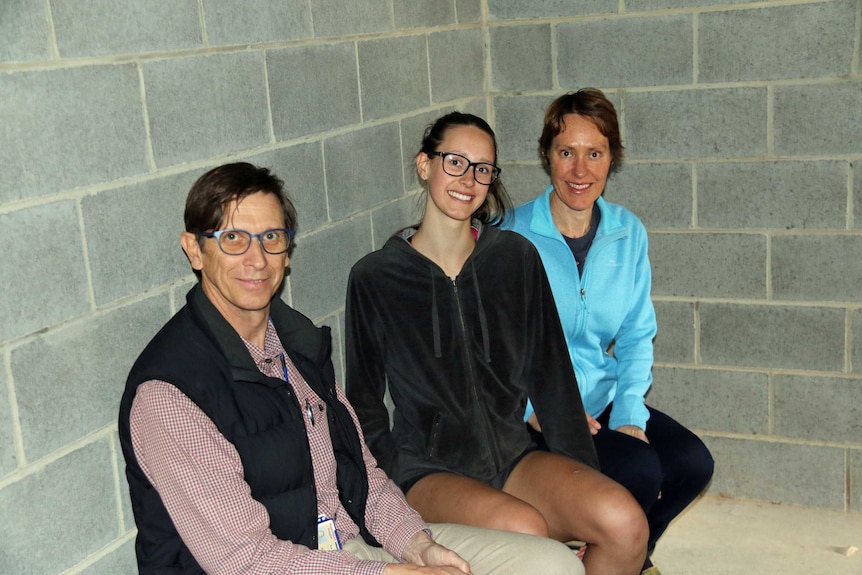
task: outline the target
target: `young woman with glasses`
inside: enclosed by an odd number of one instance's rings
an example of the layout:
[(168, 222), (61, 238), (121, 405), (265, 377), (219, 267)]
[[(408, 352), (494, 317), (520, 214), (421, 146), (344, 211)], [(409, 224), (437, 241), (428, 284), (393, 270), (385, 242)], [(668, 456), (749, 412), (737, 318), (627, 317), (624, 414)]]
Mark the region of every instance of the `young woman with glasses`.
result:
[[(347, 393), (359, 416), (368, 445), (381, 465), (406, 493), (408, 501), (427, 521), (459, 523), (587, 542), (583, 560), (587, 574), (636, 574), (644, 560), (648, 528), (640, 507), (624, 488), (596, 471), (597, 460), (550, 288), (537, 252), (522, 236), (496, 228), (510, 204), (499, 178), (495, 132), (479, 117), (454, 111), (429, 125), (414, 163), (426, 190), (425, 211), (421, 223), (393, 235), (383, 248), (362, 258), (351, 271), (346, 305)], [(528, 396), (546, 427), (547, 450), (538, 450), (522, 420)], [(388, 392), (394, 407), (391, 420), (385, 398)]]

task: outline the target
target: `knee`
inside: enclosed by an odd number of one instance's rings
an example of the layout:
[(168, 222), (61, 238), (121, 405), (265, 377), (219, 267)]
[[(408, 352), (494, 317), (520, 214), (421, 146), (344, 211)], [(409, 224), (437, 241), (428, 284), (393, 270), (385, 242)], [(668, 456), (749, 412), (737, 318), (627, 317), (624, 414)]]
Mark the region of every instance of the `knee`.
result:
[(516, 504), (498, 506), (488, 519), (487, 527), (494, 529), (543, 537), (548, 537), (549, 531), (547, 522), (541, 513), (529, 504), (521, 502)]
[(700, 485), (701, 489), (705, 488), (712, 478), (714, 471), (714, 460), (711, 454), (705, 445), (701, 444), (702, 448), (691, 460), (692, 475)]
[(627, 492), (621, 489), (607, 504), (600, 519), (600, 528), (607, 541), (611, 541), (616, 545), (634, 554), (646, 549), (649, 535), (649, 526), (643, 510), (636, 500)]
[(681, 454), (682, 461), (677, 465), (681, 466), (679, 471), (671, 471), (671, 482), (676, 482), (680, 485), (679, 489), (694, 496), (700, 493), (709, 484), (714, 472), (714, 460), (708, 449), (699, 439), (695, 437), (688, 449)]

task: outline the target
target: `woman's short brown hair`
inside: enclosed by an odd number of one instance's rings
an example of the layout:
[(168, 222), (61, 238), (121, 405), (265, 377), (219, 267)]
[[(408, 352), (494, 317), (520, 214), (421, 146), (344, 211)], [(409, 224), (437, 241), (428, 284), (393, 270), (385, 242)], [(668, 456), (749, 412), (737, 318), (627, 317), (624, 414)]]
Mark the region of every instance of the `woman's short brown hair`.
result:
[(543, 131), (538, 141), (540, 152), (544, 161), (548, 163), (548, 154), (554, 138), (565, 129), (564, 117), (569, 114), (576, 114), (592, 121), (603, 135), (608, 138), (611, 155), (611, 170), (618, 168), (624, 157), (624, 148), (621, 141), (619, 124), (615, 108), (602, 91), (595, 88), (584, 88), (574, 92), (568, 93), (559, 97), (548, 106), (545, 113)]

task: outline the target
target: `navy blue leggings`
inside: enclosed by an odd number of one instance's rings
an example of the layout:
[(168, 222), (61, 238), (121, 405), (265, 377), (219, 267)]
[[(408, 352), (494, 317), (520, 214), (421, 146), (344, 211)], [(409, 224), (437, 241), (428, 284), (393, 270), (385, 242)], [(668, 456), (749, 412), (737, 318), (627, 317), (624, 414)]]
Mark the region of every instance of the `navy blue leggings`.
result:
[(611, 406), (597, 419), (604, 427), (593, 437), (602, 472), (628, 489), (640, 504), (646, 515), (650, 528), (648, 555), (652, 553), (656, 543), (671, 521), (703, 491), (712, 477), (714, 466), (713, 458), (704, 444), (697, 436), (670, 417), (648, 406), (650, 416), (645, 429), (649, 444), (623, 433), (611, 430), (607, 427)]

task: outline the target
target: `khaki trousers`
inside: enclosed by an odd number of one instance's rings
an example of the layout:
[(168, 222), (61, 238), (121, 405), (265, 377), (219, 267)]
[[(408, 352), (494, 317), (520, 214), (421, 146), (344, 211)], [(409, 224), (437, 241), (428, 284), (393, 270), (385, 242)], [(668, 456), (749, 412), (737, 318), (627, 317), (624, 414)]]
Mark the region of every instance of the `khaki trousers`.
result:
[[(584, 575), (584, 567), (573, 550), (561, 543), (551, 539), (521, 534), (453, 524), (430, 524), (436, 542), (456, 552), (469, 562), (474, 575), (529, 575), (533, 574), (552, 575)], [(395, 563), (399, 561), (382, 549), (367, 545), (360, 536), (345, 543), (344, 549), (361, 559)]]

